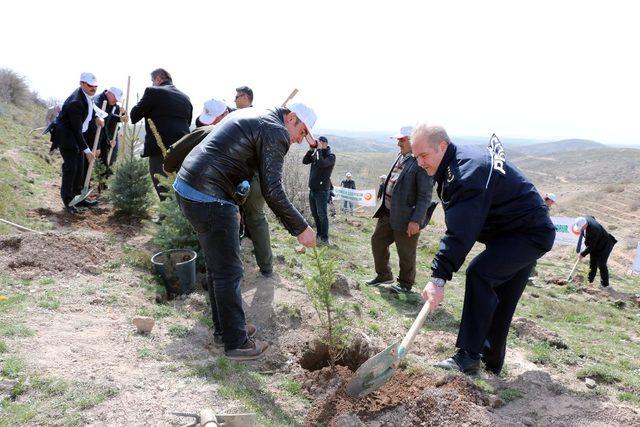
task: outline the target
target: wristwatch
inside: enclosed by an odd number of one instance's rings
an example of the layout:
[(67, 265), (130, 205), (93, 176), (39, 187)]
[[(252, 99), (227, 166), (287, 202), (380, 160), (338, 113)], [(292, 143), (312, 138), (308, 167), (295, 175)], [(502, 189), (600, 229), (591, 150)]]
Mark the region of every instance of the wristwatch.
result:
[(446, 280), (441, 278), (431, 277), (430, 281), (436, 286), (440, 288), (442, 288), (445, 286)]

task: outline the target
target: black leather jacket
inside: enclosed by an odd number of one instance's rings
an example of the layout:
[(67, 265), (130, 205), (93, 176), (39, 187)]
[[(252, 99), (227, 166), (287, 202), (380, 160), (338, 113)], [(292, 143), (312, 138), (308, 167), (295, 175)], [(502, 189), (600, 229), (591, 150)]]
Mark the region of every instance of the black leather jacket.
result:
[(284, 125), (284, 115), (287, 110), (282, 108), (264, 111), (248, 108), (233, 112), (220, 122), (204, 140), (192, 150), (183, 163), (177, 175), (194, 188), (206, 194), (232, 201), (237, 185), (244, 180), (250, 181), (257, 171), (259, 175), (261, 188), (265, 201), (290, 233), (297, 236), (309, 226), (306, 221), (290, 202), (282, 186), (282, 170), (285, 156), (290, 147), (290, 136)]

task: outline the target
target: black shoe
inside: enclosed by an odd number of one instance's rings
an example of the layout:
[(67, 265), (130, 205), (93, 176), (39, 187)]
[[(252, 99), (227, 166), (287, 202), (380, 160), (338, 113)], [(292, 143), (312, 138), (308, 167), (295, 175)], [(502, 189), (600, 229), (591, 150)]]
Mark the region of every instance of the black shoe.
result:
[(392, 293), (401, 294), (407, 294), (414, 293), (412, 290), (412, 286), (405, 283), (399, 282), (397, 282), (390, 286), (389, 289)]
[(370, 280), (365, 282), (367, 286), (377, 286), (381, 284), (390, 284), (394, 282), (394, 280), (392, 279), (384, 279), (377, 276), (376, 277)]
[(260, 269), (260, 273), (263, 277), (267, 278), (271, 278), (273, 275), (273, 270), (264, 270)]
[(74, 206), (65, 206), (64, 208), (67, 213), (74, 214), (78, 214), (80, 211)]
[(254, 340), (249, 338), (244, 345), (238, 348), (230, 350), (225, 350), (225, 356), (231, 360), (242, 361), (260, 359), (269, 346), (269, 343), (265, 341)]
[(433, 366), (444, 369), (451, 370), (457, 370), (466, 374), (475, 374), (478, 372), (480, 365), (480, 354), (472, 354), (460, 348), (457, 353), (452, 357), (437, 363)]
[(98, 201), (97, 200), (93, 200), (85, 199), (80, 202), (76, 204), (76, 206), (83, 207), (93, 207), (97, 205), (98, 203)]
[[(256, 326), (251, 324), (247, 324), (246, 326), (247, 336), (250, 338), (254, 336), (257, 330)], [(214, 333), (214, 343), (215, 345), (220, 347), (224, 346), (224, 344), (223, 337), (221, 333), (220, 334)]]

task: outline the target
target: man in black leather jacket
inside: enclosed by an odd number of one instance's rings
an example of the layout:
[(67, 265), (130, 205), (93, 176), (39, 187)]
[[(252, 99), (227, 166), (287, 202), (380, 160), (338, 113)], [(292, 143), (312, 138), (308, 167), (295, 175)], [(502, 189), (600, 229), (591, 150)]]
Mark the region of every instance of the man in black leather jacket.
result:
[(316, 118), (314, 111), (303, 104), (293, 104), (287, 108), (279, 108), (262, 112), (254, 109), (239, 110), (230, 115), (212, 130), (210, 134), (185, 158), (174, 184), (177, 199), (183, 213), (193, 226), (205, 256), (208, 286), (214, 326), (214, 343), (224, 344), (226, 357), (236, 360), (249, 360), (259, 358), (268, 346), (268, 342), (254, 341), (250, 337), (256, 330), (254, 326), (246, 325), (240, 288), (243, 271), (240, 253), (238, 209), (248, 191), (240, 191), (238, 187), (258, 173), (260, 180), (262, 193), (268, 205), (291, 234), (296, 236), (300, 243), (308, 247), (315, 247), (315, 233), (288, 199), (281, 182), (284, 157), (293, 143), (300, 143), (305, 136), (311, 145), (316, 143), (310, 133)]
[(330, 198), (330, 193), (332, 189), (331, 176), (336, 160), (336, 156), (331, 151), (326, 137), (320, 135), (317, 147), (313, 147), (307, 152), (303, 158), (302, 163), (306, 165), (310, 163), (311, 167), (308, 184), (309, 186), (309, 197), (310, 209), (315, 222), (319, 240), (318, 245), (329, 245), (329, 239), (328, 205)]

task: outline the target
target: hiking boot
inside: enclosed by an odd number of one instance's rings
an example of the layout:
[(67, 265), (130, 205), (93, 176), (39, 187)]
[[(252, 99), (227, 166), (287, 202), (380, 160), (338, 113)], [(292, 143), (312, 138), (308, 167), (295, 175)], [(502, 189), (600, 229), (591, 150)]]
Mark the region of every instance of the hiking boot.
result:
[[(215, 346), (222, 347), (224, 346), (223, 336), (222, 333), (214, 333), (213, 338)], [(250, 338), (254, 336), (257, 330), (256, 326), (252, 324), (247, 324), (246, 327), (247, 336)]]
[(64, 209), (67, 213), (74, 214), (78, 214), (80, 211), (74, 206), (65, 206)]
[(264, 353), (267, 349), (269, 347), (269, 343), (265, 341), (253, 340), (252, 338), (248, 338), (245, 344), (238, 348), (231, 350), (225, 350), (225, 356), (232, 360), (240, 361), (249, 360), (254, 360), (262, 357)]
[(455, 355), (451, 357), (435, 364), (434, 366), (444, 369), (451, 370), (456, 370), (466, 374), (475, 374), (478, 372), (480, 365), (480, 354), (474, 354), (460, 348)]
[(268, 278), (274, 277), (273, 276), (273, 270), (266, 270), (260, 269), (260, 273), (263, 277)]
[(389, 289), (392, 293), (399, 294), (407, 294), (414, 293), (412, 290), (412, 286), (408, 284), (401, 282), (397, 282), (390, 286)]
[(365, 282), (367, 286), (377, 286), (381, 284), (390, 284), (394, 282), (394, 280), (392, 279), (384, 279), (377, 276), (376, 277), (370, 280)]

